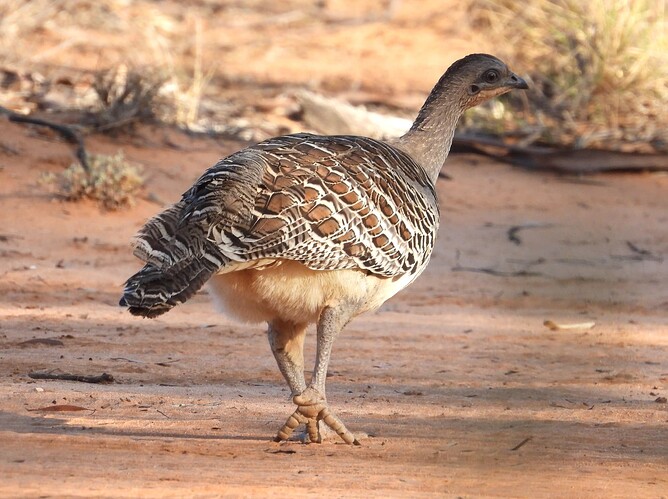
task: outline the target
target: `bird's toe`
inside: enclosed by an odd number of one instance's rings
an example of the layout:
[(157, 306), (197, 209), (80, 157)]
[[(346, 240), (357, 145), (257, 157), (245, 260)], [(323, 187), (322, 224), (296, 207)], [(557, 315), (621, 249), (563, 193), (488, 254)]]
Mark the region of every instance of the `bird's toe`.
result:
[(338, 434), (346, 443), (354, 445), (360, 445), (358, 441), (339, 418), (331, 412), (325, 399), (318, 391), (311, 387), (292, 399), (298, 407), (289, 417), (274, 439), (274, 441), (278, 441), (287, 440), (296, 428), (302, 425), (305, 426), (309, 442), (314, 443), (322, 443), (322, 438), (319, 423), (322, 421), (325, 425)]

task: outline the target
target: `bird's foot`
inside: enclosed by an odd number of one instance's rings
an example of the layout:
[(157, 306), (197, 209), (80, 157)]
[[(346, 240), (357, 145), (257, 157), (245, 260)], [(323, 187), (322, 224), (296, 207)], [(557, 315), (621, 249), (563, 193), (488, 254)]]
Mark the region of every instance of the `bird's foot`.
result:
[(322, 395), (314, 387), (309, 387), (303, 393), (293, 396), (293, 401), (298, 407), (294, 412), (287, 420), (274, 439), (277, 442), (288, 439), (294, 430), (300, 425), (305, 425), (310, 442), (317, 443), (321, 443), (322, 439), (320, 434), (319, 423), (321, 421), (338, 434), (347, 444), (360, 445), (352, 433), (349, 432), (341, 420), (329, 410), (328, 404)]

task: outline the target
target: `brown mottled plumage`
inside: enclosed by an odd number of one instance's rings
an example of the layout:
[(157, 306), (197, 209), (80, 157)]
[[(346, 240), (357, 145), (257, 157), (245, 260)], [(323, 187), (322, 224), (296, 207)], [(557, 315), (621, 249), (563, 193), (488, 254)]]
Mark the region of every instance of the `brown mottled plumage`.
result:
[[(270, 343), (280, 369), (292, 389), (297, 409), (276, 438), (287, 438), (296, 425), (306, 424), (310, 440), (320, 440), (318, 422), (322, 420), (350, 444), (356, 440), (329, 410), (325, 396), (325, 377), (333, 339), (349, 320), (360, 313), (375, 308), (411, 282), (427, 267), (440, 220), (434, 185), (450, 147), (459, 115), (467, 108), (515, 88), (527, 88), (526, 84), (495, 57), (477, 53), (454, 63), (437, 83), (409, 132), (402, 137), (384, 142), (364, 137), (297, 134), (273, 138), (226, 157), (204, 173), (179, 202), (148, 222), (136, 237), (135, 254), (147, 264), (127, 281), (121, 304), (134, 314), (153, 318), (184, 302), (209, 280), (215, 300), (231, 315), (246, 321), (268, 321)], [(318, 355), (312, 383), (307, 387), (303, 374), (303, 339), (307, 324), (318, 322)]]

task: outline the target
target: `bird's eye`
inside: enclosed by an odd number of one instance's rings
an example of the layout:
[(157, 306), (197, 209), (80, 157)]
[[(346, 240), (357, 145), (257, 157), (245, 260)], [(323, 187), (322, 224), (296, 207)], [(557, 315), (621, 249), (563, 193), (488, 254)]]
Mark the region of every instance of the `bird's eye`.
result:
[(499, 78), (499, 73), (495, 70), (490, 70), (485, 73), (484, 72), (483, 78), (485, 82), (490, 83), (495, 83)]

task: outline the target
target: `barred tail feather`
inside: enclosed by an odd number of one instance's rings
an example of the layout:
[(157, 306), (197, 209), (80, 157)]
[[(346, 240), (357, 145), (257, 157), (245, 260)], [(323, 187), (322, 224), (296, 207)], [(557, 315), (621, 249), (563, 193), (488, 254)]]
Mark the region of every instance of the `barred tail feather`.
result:
[(212, 275), (216, 273), (227, 261), (215, 244), (208, 240), (204, 225), (184, 218), (185, 203), (181, 201), (149, 220), (136, 236), (134, 243), (134, 254), (147, 263), (142, 269), (127, 280), (119, 305), (128, 307), (130, 313), (150, 318), (158, 316), (168, 311), (175, 306), (186, 301), (194, 295)]
[(177, 262), (188, 257), (188, 247), (174, 242), (179, 229), (188, 233), (187, 227), (180, 227), (184, 204), (182, 200), (149, 220), (141, 230), (136, 235), (133, 243), (134, 255), (146, 262), (160, 268), (173, 265)]
[(127, 280), (122, 298), (119, 304), (128, 307), (130, 314), (151, 318), (161, 315), (177, 305), (186, 301), (194, 295), (221, 266), (205, 258), (200, 258), (180, 267), (162, 270), (151, 264), (147, 264), (138, 272)]

